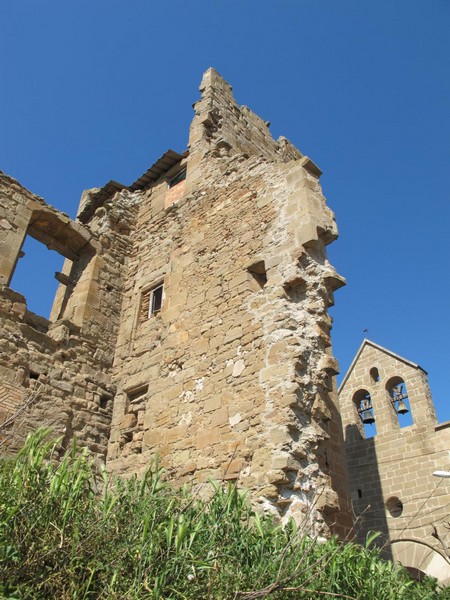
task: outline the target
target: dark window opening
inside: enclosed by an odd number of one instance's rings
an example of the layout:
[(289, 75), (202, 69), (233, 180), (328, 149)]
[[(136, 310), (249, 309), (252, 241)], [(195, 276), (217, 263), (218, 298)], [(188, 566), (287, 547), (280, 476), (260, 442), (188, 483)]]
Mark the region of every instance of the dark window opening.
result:
[(254, 279), (258, 284), (261, 289), (265, 286), (268, 280), (266, 271), (265, 262), (262, 260), (252, 264), (248, 268), (249, 273), (253, 276)]
[(148, 387), (147, 385), (128, 392), (127, 395), (128, 400), (129, 404), (134, 404), (143, 400), (148, 391)]
[(39, 378), (40, 374), (34, 371), (31, 371), (30, 369), (29, 375), (29, 379), (36, 380)]
[(399, 498), (394, 496), (389, 498), (386, 502), (386, 508), (389, 513), (393, 518), (397, 518), (401, 516), (403, 512), (403, 504)]
[(109, 396), (103, 395), (99, 397), (99, 407), (103, 409), (106, 409), (108, 404), (109, 398)]
[(154, 314), (160, 311), (162, 306), (163, 296), (163, 287), (162, 285), (155, 288), (152, 292), (152, 296), (151, 303), (150, 314)]
[(362, 490), (360, 489), (357, 490), (358, 497), (359, 499), (362, 498)]
[(186, 179), (187, 168), (183, 168), (179, 173), (169, 180), (168, 185), (169, 189), (173, 187), (182, 181)]
[(27, 235), (23, 244), (21, 253), (9, 285), (13, 289), (24, 295), (27, 302), (27, 307), (30, 311), (48, 318), (50, 314), (57, 289), (59, 284), (55, 277), (55, 272), (60, 272), (65, 258), (55, 251), (49, 251), (42, 243)]
[(133, 432), (131, 431), (125, 431), (121, 433), (122, 437), (122, 442), (125, 444), (132, 442), (133, 438)]
[(375, 367), (374, 367), (370, 369), (370, 376), (373, 383), (376, 383), (380, 381), (380, 377), (378, 369)]

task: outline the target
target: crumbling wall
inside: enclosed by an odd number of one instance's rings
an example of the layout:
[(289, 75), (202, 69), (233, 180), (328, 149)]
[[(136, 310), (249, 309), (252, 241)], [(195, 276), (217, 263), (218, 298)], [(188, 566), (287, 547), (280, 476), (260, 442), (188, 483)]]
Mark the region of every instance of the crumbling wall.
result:
[(103, 222), (99, 214), (93, 214), (89, 228), (70, 219), (21, 186), (18, 182), (2, 174), (0, 178), (0, 243), (7, 259), (1, 262), (3, 281), (9, 283), (26, 235), (30, 235), (67, 257), (64, 272), (56, 275), (61, 282), (50, 321), (28, 311), (25, 298), (5, 285), (0, 286), (0, 336), (1, 394), (3, 417), (0, 424), (3, 447), (13, 450), (20, 446), (29, 430), (44, 426), (52, 428), (53, 435), (61, 437), (63, 449), (74, 435), (97, 454), (104, 457), (108, 440), (114, 391), (110, 375), (120, 310), (122, 268), (125, 260), (129, 228), (134, 216), (133, 205), (123, 198), (109, 201), (110, 206), (101, 210)]
[[(326, 206), (319, 183), (320, 170), (283, 138), (275, 143), (265, 123), (248, 109), (238, 107), (226, 82), (212, 69), (205, 74), (190, 133), (190, 155), (172, 170), (188, 167), (183, 197), (166, 209), (167, 175), (141, 194), (133, 251), (129, 266), (113, 377), (117, 388), (108, 460), (109, 470), (123, 473), (140, 472), (157, 453), (176, 481), (205, 481), (210, 478), (235, 480), (252, 491), (255, 500), (282, 515), (291, 515), (324, 528), (333, 524), (338, 531), (348, 526), (345, 461), (342, 452), (342, 434), (332, 379), (337, 367), (330, 351), (330, 319), (326, 311), (333, 300), (333, 290), (343, 283), (326, 259), (325, 246), (337, 236), (333, 215)], [(146, 317), (141, 314), (144, 293), (163, 282), (165, 297), (161, 312)]]
[[(26, 431), (39, 425), (51, 425), (66, 445), (73, 434), (101, 456), (109, 437), (107, 467), (116, 473), (142, 472), (157, 454), (175, 482), (204, 482), (209, 478), (234, 481), (251, 490), (254, 501), (285, 518), (292, 516), (317, 532), (346, 532), (350, 524), (341, 425), (332, 378), (338, 367), (331, 353), (328, 308), (333, 303), (333, 291), (344, 283), (327, 261), (325, 248), (337, 235), (333, 214), (327, 207), (319, 184), (319, 168), (284, 138), (273, 141), (266, 122), (245, 107), (238, 107), (228, 84), (211, 68), (204, 75), (189, 138), (189, 154), (182, 155), (169, 151), (129, 188), (115, 182), (83, 194), (76, 223), (8, 178), (0, 178), (0, 242), (6, 254), (0, 273), (4, 286), (0, 291), (0, 352), (3, 381), (0, 397), (16, 398), (19, 407), (13, 426), (7, 433), (11, 448), (17, 447)], [(7, 288), (26, 233), (67, 257), (49, 322), (27, 311), (25, 299)]]

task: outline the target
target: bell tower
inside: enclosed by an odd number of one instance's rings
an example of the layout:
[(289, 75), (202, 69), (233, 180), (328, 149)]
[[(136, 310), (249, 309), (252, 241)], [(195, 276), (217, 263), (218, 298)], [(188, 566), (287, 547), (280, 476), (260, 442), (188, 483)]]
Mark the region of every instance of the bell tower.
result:
[(343, 425), (353, 511), (356, 518), (355, 530), (359, 541), (363, 542), (370, 531), (380, 531), (379, 543), (387, 557), (400, 562), (419, 578), (424, 572), (446, 582), (450, 577), (449, 542), (447, 526), (448, 487), (433, 476), (433, 471), (447, 467), (450, 444), (450, 422), (438, 424), (426, 373), (420, 366), (368, 340), (364, 340), (341, 385), (339, 392), (339, 401)]

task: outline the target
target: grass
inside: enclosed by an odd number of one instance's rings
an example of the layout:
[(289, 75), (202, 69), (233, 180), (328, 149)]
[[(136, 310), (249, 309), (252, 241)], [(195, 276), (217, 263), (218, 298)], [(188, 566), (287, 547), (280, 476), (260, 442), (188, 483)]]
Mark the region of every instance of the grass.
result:
[(302, 599), (339, 597), (372, 600), (450, 598), (446, 591), (439, 591), (432, 579), (416, 585), (402, 568), (381, 560), (377, 550), (370, 547), (370, 539), (365, 547), (349, 543), (344, 545), (333, 539), (323, 545), (304, 535), (292, 522), (283, 528), (272, 519), (254, 512), (243, 494), (233, 486), (224, 487), (211, 483), (214, 492), (210, 501), (203, 501), (186, 488), (174, 491), (164, 482), (162, 470), (155, 465), (139, 480), (109, 479), (105, 472), (98, 474), (88, 454), (75, 446), (61, 461), (57, 459), (57, 443), (47, 440), (48, 431), (41, 430), (30, 436), (18, 456), (0, 463), (0, 597), (4, 599), (81, 600), (93, 599), (124, 600), (151, 599), (224, 599), (289, 598)]

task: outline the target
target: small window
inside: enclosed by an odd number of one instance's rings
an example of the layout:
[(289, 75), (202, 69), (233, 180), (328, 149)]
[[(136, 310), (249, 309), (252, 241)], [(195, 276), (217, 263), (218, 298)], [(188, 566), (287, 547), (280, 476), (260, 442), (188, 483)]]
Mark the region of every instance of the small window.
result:
[(376, 383), (380, 381), (380, 377), (379, 372), (377, 367), (374, 367), (370, 369), (370, 376), (373, 383)]
[(403, 504), (401, 500), (397, 497), (393, 496), (388, 499), (385, 504), (386, 508), (389, 513), (393, 518), (397, 518), (401, 516), (403, 512)]
[(151, 298), (149, 312), (149, 316), (157, 313), (161, 311), (163, 299), (163, 284), (151, 290)]
[(179, 172), (179, 173), (169, 180), (168, 185), (169, 189), (175, 186), (186, 179), (186, 167)]
[(148, 389), (148, 385), (141, 387), (137, 389), (135, 389), (127, 393), (127, 397), (129, 405), (130, 404), (135, 404), (139, 402), (144, 399), (146, 394), (147, 394)]
[(147, 320), (161, 311), (164, 298), (164, 287), (162, 283), (142, 293), (141, 308), (141, 321)]

